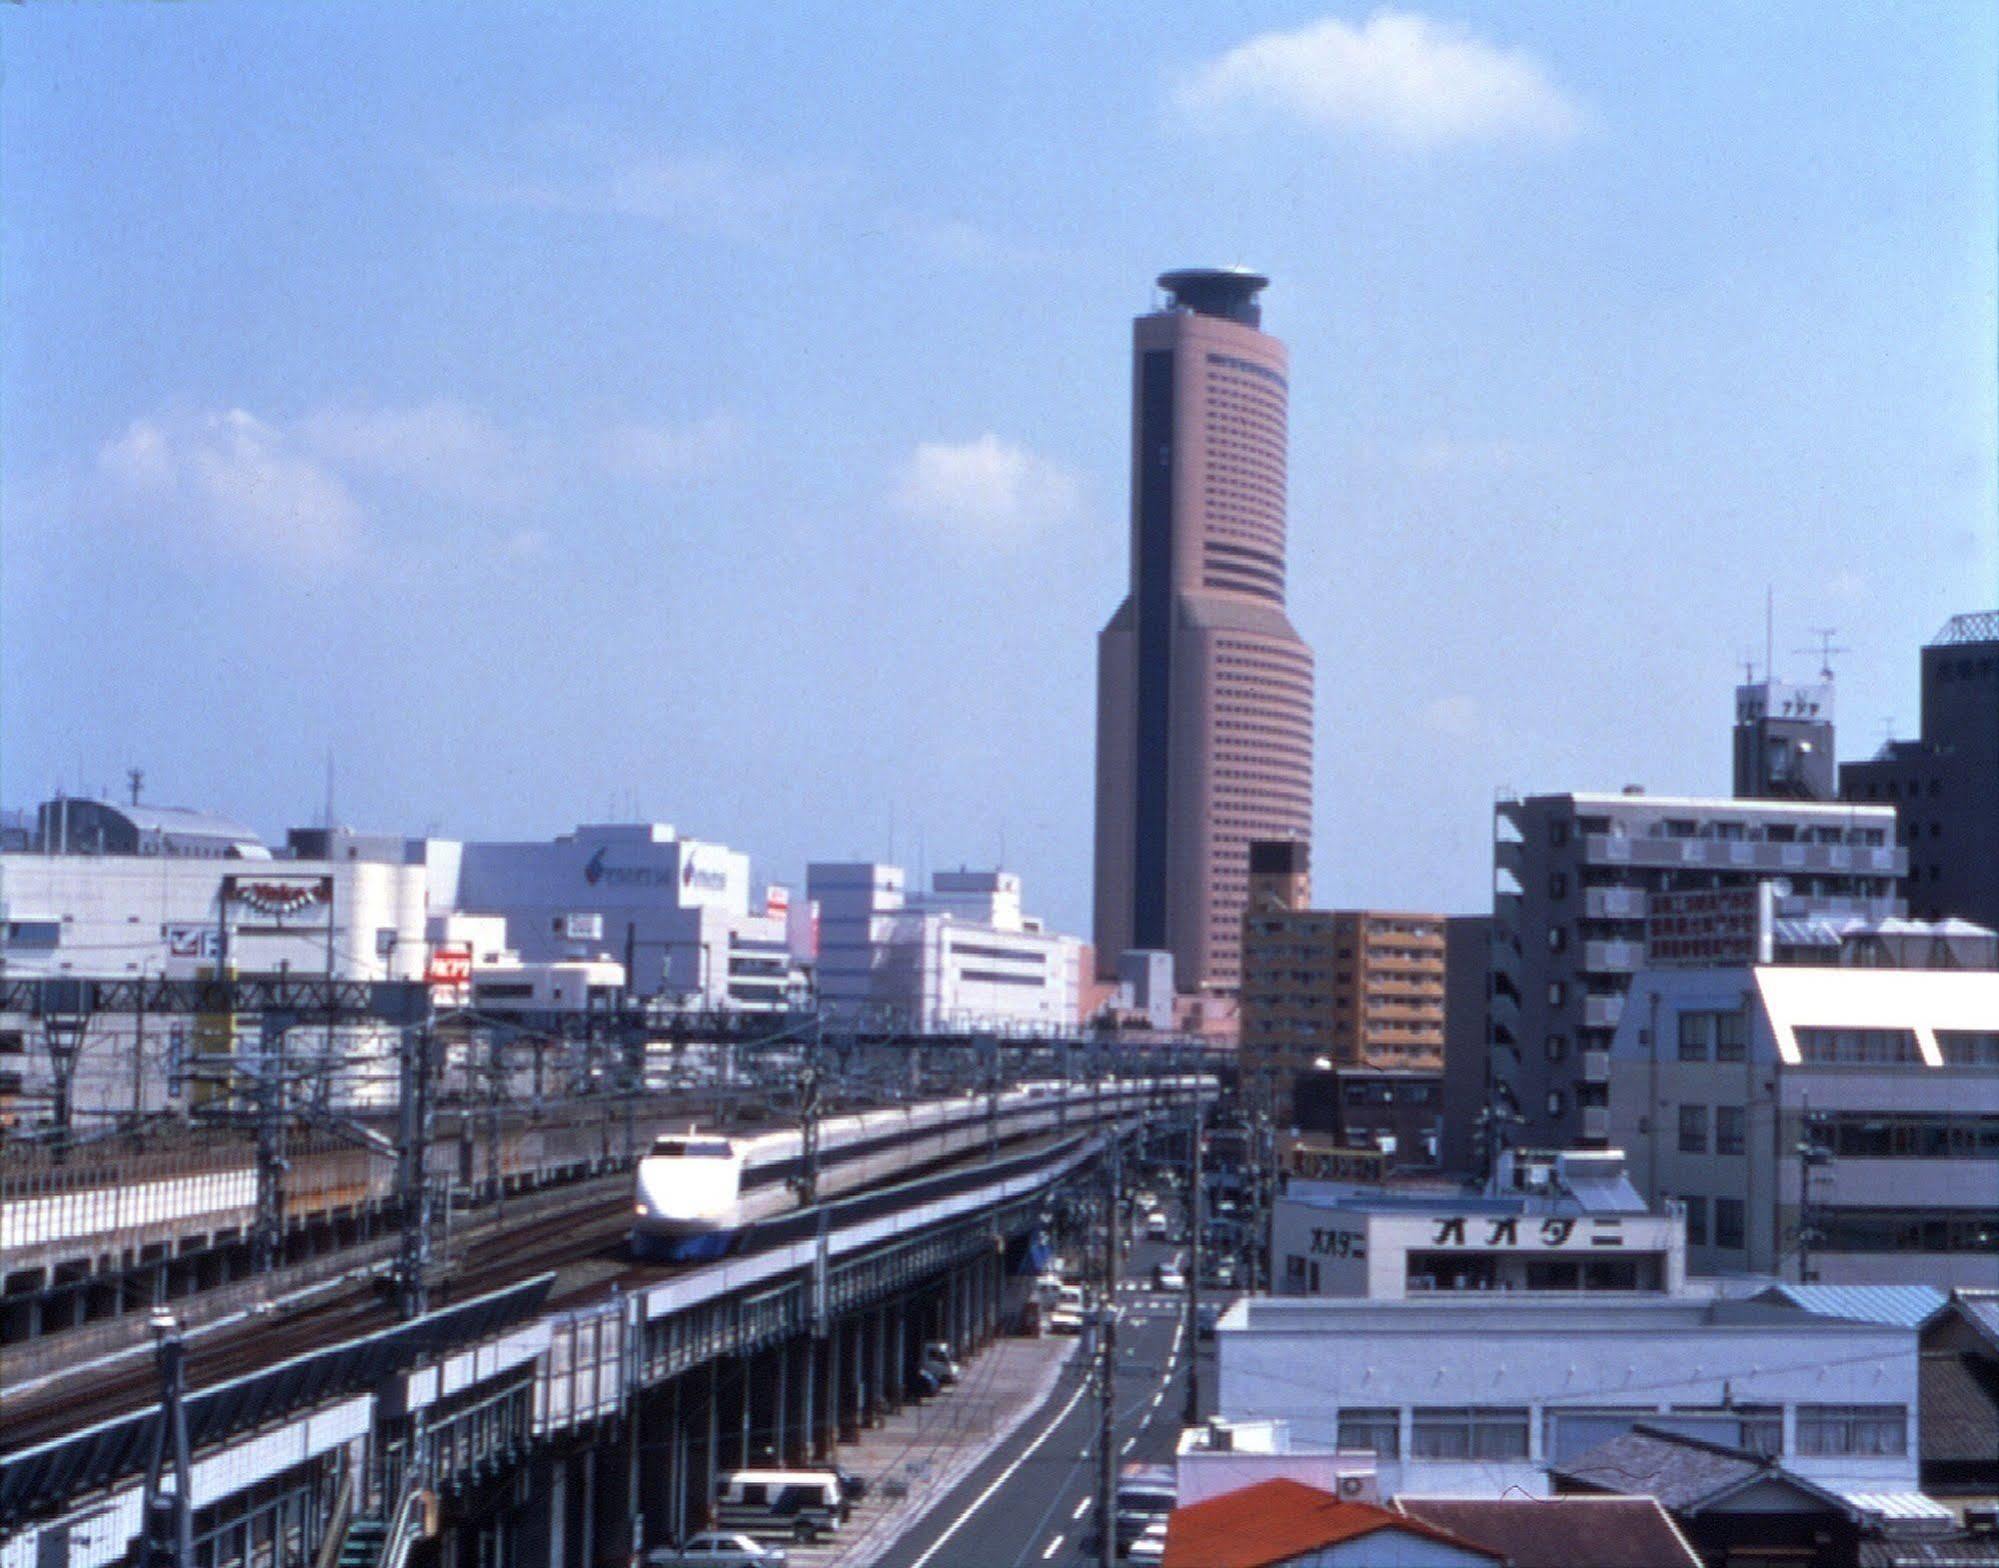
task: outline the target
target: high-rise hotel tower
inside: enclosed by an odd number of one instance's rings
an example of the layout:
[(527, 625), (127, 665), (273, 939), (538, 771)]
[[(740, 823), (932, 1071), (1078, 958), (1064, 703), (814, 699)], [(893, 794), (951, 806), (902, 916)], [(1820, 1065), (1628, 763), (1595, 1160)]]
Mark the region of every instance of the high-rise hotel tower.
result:
[(1099, 973), (1109, 977), (1121, 952), (1135, 948), (1171, 950), (1181, 991), (1231, 992), (1238, 986), (1250, 841), (1310, 837), (1314, 661), (1285, 615), (1288, 356), (1282, 343), (1261, 331), (1257, 296), (1269, 280), (1247, 271), (1199, 269), (1163, 274), (1166, 306), (1134, 322), (1131, 587), (1099, 639), (1099, 667), (1094, 940)]

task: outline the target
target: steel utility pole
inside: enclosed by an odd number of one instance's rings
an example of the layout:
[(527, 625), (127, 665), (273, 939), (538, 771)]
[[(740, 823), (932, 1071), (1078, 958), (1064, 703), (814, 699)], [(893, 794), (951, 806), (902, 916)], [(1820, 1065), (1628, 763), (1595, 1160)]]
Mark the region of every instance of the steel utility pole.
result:
[(426, 1025), (406, 1027), (402, 1032), (400, 1058), (399, 1131), (397, 1184), (400, 1236), (396, 1273), (397, 1307), (405, 1321), (422, 1315), (427, 1309), (427, 1274), (431, 1259), (431, 1198), (426, 1158), (433, 1131), (431, 1093), (431, 1032)]
[(184, 1408), (185, 1378), (185, 1349), (176, 1320), (164, 1311), (156, 1313), (150, 1323), (156, 1338), (156, 1362), (160, 1377), (161, 1400), (143, 1492), (140, 1568), (193, 1568), (190, 1448)]
[(260, 1276), (277, 1265), (282, 1253), (284, 1221), (284, 1176), (288, 1168), (285, 1152), (286, 1085), (285, 1043), (293, 1018), (268, 1011), (262, 1017), (257, 1062), (256, 1103), (256, 1204), (252, 1242), (253, 1268)]
[(1200, 1421), (1199, 1361), (1199, 1308), (1205, 1214), (1203, 1153), (1204, 1109), (1196, 1089), (1191, 1131), (1190, 1180), (1186, 1207), (1190, 1239), (1186, 1287), (1185, 1338), (1188, 1356), (1188, 1377), (1182, 1423), (1191, 1427)]
[(1113, 1122), (1105, 1163), (1106, 1209), (1103, 1228), (1104, 1240), (1102, 1298), (1098, 1315), (1099, 1415), (1097, 1495), (1098, 1559), (1101, 1568), (1116, 1568), (1118, 1557), (1116, 1535), (1116, 1329), (1120, 1242), (1121, 1128)]

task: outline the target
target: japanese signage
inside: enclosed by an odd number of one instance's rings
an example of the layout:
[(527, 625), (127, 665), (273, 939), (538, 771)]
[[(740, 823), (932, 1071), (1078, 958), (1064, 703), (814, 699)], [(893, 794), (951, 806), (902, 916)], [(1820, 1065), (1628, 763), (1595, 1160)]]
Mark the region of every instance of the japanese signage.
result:
[(469, 944), (450, 943), (439, 945), (432, 953), (426, 970), (426, 982), (433, 986), (455, 987), (470, 983), (472, 968), (472, 954)]
[[(298, 877), (230, 875), (223, 878), (222, 900), (240, 911), (238, 929), (247, 933), (259, 930), (286, 930), (301, 925), (323, 924), (332, 904), (333, 880), (330, 876)], [(263, 916), (271, 924), (261, 927), (250, 924), (247, 917)]]
[(1566, 1216), (1537, 1217), (1512, 1215), (1488, 1216), (1442, 1216), (1425, 1221), (1431, 1230), (1426, 1243), (1434, 1247), (1461, 1247), (1473, 1249), (1525, 1248), (1530, 1250), (1559, 1249), (1573, 1244), (1597, 1247), (1623, 1246), (1621, 1222), (1592, 1220), (1585, 1222)]
[(1718, 890), (1654, 893), (1648, 898), (1646, 928), (1647, 963), (1653, 968), (1746, 966), (1758, 962), (1760, 941), (1759, 888), (1754, 886)]

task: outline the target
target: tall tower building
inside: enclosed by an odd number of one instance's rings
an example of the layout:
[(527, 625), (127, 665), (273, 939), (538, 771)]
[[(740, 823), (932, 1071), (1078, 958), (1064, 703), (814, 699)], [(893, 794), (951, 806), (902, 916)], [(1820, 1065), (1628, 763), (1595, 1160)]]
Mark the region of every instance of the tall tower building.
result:
[(1233, 992), (1239, 984), (1250, 840), (1310, 840), (1314, 661), (1285, 612), (1288, 358), (1283, 344), (1261, 331), (1257, 296), (1269, 280), (1244, 270), (1198, 269), (1163, 274), (1166, 305), (1134, 322), (1131, 590), (1100, 636), (1094, 934), (1099, 973), (1110, 976), (1120, 953), (1133, 948), (1169, 950), (1183, 991)]

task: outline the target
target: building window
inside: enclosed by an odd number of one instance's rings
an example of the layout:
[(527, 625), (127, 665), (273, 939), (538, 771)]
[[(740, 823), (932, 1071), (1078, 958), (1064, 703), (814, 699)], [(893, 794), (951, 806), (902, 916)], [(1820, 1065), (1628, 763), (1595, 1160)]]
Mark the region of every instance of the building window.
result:
[(1688, 1012), (1678, 1015), (1678, 1058), (1682, 1061), (1706, 1062), (1709, 1058), (1714, 1015), (1700, 1012)]
[(1801, 1056), (1805, 1062), (1832, 1065), (1917, 1065), (1921, 1059), (1912, 1031), (1904, 1029), (1843, 1029), (1800, 1027), (1795, 1032)]
[(1704, 1154), (1708, 1149), (1708, 1118), (1707, 1107), (1703, 1105), (1681, 1105), (1679, 1112), (1679, 1124), (1678, 1147), (1681, 1153)]
[(1731, 1105), (1716, 1106), (1715, 1127), (1715, 1152), (1719, 1155), (1740, 1155), (1744, 1153), (1745, 1141), (1745, 1112), (1743, 1107)]
[(1746, 1013), (1739, 1011), (1715, 1013), (1715, 1060), (1719, 1062), (1743, 1062), (1746, 1056)]
[(1553, 1090), (1548, 1093), (1547, 1100), (1547, 1113), (1552, 1118), (1558, 1118), (1565, 1114), (1566, 1104), (1564, 1093), (1560, 1090)]
[(1342, 1450), (1368, 1451), (1383, 1459), (1399, 1458), (1400, 1451), (1400, 1411), (1394, 1408), (1348, 1408), (1340, 1410), (1337, 1426), (1337, 1447)]
[(1715, 1200), (1714, 1219), (1714, 1237), (1717, 1248), (1741, 1251), (1744, 1246), (1745, 1205), (1741, 1199), (1722, 1197)]
[(1799, 1405), (1797, 1413), (1797, 1452), (1802, 1455), (1902, 1456), (1907, 1452), (1907, 1407), (1895, 1405)]
[(1565, 1005), (1566, 995), (1566, 987), (1563, 981), (1551, 981), (1547, 988), (1547, 1000), (1550, 1007), (1559, 1008)]
[(1566, 948), (1566, 928), (1559, 925), (1550, 927), (1547, 934), (1549, 950), (1555, 953), (1563, 952)]
[(1551, 874), (1549, 882), (1549, 892), (1552, 899), (1562, 899), (1566, 897), (1568, 890), (1568, 879), (1565, 872), (1556, 872)]
[(1412, 1458), (1502, 1460), (1527, 1458), (1529, 1450), (1529, 1411), (1524, 1407), (1420, 1407), (1414, 1410), (1412, 1432)]
[(1550, 1034), (1546, 1040), (1546, 1049), (1547, 1059), (1551, 1062), (1559, 1062), (1565, 1059), (1567, 1052), (1567, 1038), (1560, 1034)]
[(1685, 1210), (1686, 1239), (1688, 1246), (1706, 1246), (1708, 1241), (1708, 1210), (1706, 1197), (1689, 1195), (1680, 1198)]

